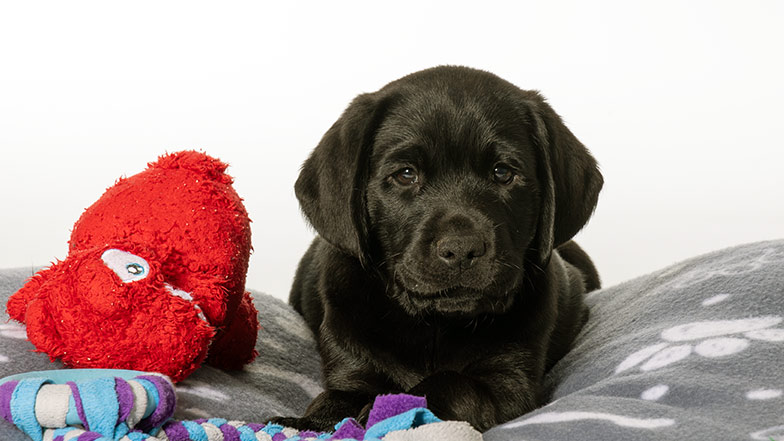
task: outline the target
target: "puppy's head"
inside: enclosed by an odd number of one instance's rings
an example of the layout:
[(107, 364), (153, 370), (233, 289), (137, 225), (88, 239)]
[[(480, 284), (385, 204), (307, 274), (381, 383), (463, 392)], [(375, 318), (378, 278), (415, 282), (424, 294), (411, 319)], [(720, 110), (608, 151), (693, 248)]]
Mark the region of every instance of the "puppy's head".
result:
[(437, 67), (406, 76), (373, 93), (358, 96), (325, 135), (303, 167), (295, 189), (304, 213), (323, 239), (376, 270), (385, 280), (389, 294), (411, 314), (428, 313), (468, 316), (507, 309), (528, 271), (539, 271), (546, 266), (554, 247), (569, 240), (584, 226), (593, 211), (603, 182), (594, 159), (538, 93), (522, 90), (490, 73), (462, 67)]

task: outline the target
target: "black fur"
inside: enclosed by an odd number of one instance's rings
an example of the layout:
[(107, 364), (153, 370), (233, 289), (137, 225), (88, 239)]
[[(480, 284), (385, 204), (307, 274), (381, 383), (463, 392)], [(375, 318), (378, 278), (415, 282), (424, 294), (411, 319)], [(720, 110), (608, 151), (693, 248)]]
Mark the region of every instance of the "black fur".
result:
[(582, 294), (599, 286), (599, 277), (589, 257), (571, 239), (584, 225), (594, 210), (603, 181), (595, 160), (538, 93), (520, 89), (490, 73), (462, 67), (437, 67), (405, 76), (374, 93), (359, 95), (329, 130), (304, 165), (295, 188), (304, 213), (319, 234), (300, 263), (289, 299), (318, 337), (327, 390), (312, 402), (303, 418), (279, 418), (279, 423), (325, 431), (347, 416), (365, 417), (376, 394), (406, 392), (427, 397), (429, 407), (442, 419), (466, 420), (482, 431), (534, 409), (542, 403), (540, 384), (544, 373), (566, 353), (587, 317)]

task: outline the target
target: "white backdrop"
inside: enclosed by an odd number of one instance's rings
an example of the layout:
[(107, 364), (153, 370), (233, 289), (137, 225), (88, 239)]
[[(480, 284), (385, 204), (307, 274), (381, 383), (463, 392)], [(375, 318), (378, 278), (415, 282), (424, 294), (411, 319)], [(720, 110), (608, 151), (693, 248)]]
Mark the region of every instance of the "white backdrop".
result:
[(355, 94), (371, 91), (409, 72), (440, 64), (461, 64), (490, 70), (523, 88), (540, 90), (600, 162), (606, 182), (596, 215), (577, 238), (594, 258), (607, 286), (702, 252), (744, 242), (784, 237), (784, 146), (780, 123), (784, 120), (784, 1), (731, 1), (471, 2), (417, 0), (388, 2), (157, 2), (3, 2), (0, 16), (0, 267), (37, 266), (65, 257), (70, 229), (83, 210), (120, 176), (136, 174), (163, 152), (198, 148), (231, 164), (229, 170), (253, 220), (253, 247), (247, 286), (285, 299), (297, 262), (313, 235), (301, 217), (292, 189), (300, 164)]

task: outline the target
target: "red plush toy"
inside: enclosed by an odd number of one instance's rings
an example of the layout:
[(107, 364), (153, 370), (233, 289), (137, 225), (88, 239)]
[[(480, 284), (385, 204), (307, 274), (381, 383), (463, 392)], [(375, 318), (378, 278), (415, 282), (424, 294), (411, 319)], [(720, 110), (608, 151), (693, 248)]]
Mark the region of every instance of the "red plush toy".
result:
[(68, 257), (39, 272), (8, 300), (7, 311), (12, 318), (26, 324), (28, 337), (38, 350), (73, 367), (118, 368), (161, 372), (176, 381), (184, 379), (204, 361), (221, 368), (236, 369), (253, 360), (258, 323), (251, 296), (243, 289), (251, 246), (249, 220), (241, 199), (231, 186), (232, 178), (224, 173), (227, 165), (202, 153), (185, 151), (163, 156), (139, 174), (120, 180), (82, 214), (72, 230)]

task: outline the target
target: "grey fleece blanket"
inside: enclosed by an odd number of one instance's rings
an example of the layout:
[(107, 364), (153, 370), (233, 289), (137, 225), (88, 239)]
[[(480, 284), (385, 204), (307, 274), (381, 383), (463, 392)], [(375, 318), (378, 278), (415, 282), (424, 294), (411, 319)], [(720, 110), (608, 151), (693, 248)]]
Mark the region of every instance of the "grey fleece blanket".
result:
[(588, 294), (591, 317), (572, 351), (554, 367), (547, 378), (553, 401), (545, 407), (485, 433), (485, 440), (767, 440), (784, 441), (784, 240), (742, 246), (701, 256), (626, 283)]
[[(553, 397), (549, 405), (484, 433), (484, 440), (738, 440), (743, 439), (784, 440), (784, 240), (746, 245), (701, 256), (614, 287), (588, 295), (591, 317), (571, 352), (552, 369), (545, 382)], [(178, 419), (214, 417), (260, 422), (273, 415), (300, 414), (311, 398), (321, 391), (318, 357), (311, 334), (300, 318), (283, 302), (256, 292), (255, 297), (262, 329), (257, 348), (261, 356), (242, 372), (227, 373), (205, 366), (178, 386)], [(34, 353), (22, 326), (8, 321), (3, 309), (0, 315), (0, 377), (27, 371), (61, 368), (42, 354)], [(30, 269), (0, 270), (0, 300), (2, 304), (34, 272)], [(0, 420), (0, 440), (23, 441), (29, 439), (11, 425)]]

